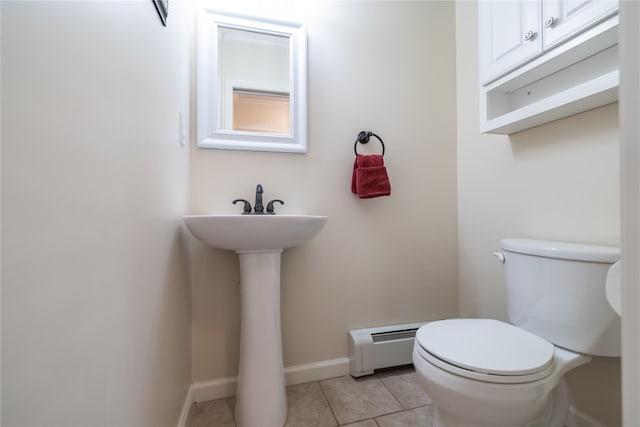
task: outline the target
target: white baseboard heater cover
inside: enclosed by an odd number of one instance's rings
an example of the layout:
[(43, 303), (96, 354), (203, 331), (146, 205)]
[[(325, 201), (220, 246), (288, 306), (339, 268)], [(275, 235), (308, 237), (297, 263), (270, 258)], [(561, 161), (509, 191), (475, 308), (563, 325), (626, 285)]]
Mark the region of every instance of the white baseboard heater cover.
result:
[(350, 374), (354, 377), (358, 377), (371, 374), (377, 369), (406, 365), (412, 363), (412, 352), (415, 335), (418, 328), (428, 322), (416, 323), (350, 330), (349, 335)]

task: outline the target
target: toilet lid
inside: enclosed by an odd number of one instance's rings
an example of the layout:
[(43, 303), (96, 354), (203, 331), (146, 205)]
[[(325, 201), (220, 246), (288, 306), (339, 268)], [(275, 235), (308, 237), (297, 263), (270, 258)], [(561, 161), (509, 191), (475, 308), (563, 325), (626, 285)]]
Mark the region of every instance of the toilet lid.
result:
[(521, 376), (537, 373), (549, 368), (553, 364), (554, 346), (545, 340), (524, 330), (500, 321), (489, 319), (451, 319), (427, 323), (416, 332), (416, 341), (425, 350), (441, 360), (464, 369), (485, 374), (508, 376)]

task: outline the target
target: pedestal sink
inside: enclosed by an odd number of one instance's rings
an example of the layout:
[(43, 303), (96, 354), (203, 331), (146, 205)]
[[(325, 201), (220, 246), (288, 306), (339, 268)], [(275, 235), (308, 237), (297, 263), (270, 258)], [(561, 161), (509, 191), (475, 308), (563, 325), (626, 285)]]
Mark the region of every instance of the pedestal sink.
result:
[(239, 254), (241, 282), (241, 338), (239, 371), (235, 413), (237, 427), (282, 427), (286, 421), (287, 407), (283, 363), (280, 318), (280, 263), (282, 250), (302, 244), (317, 235), (327, 222), (327, 216), (299, 215), (187, 215), (182, 218), (192, 234), (210, 247), (234, 251)]

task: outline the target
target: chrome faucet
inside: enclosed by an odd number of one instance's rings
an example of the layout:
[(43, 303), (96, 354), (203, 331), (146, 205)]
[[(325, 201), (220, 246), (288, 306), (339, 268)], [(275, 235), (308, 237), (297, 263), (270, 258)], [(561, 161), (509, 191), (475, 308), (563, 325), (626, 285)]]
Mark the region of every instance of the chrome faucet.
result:
[(268, 202), (267, 204), (266, 213), (264, 210), (263, 202), (262, 200), (263, 188), (259, 183), (256, 188), (255, 203), (252, 213), (252, 208), (250, 202), (244, 199), (236, 199), (232, 202), (234, 205), (239, 202), (243, 202), (243, 215), (259, 215), (266, 214), (275, 215), (274, 203), (279, 203), (284, 205), (283, 201), (279, 199), (275, 199)]

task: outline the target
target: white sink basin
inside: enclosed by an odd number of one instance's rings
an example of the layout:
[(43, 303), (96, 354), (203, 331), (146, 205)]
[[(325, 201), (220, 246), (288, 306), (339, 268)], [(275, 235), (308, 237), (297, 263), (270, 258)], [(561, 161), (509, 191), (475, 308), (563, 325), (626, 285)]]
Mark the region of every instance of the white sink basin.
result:
[(231, 215), (190, 215), (184, 216), (184, 221), (192, 234), (198, 239), (211, 247), (239, 252), (259, 251), (285, 249), (297, 246), (312, 238), (319, 233), (327, 222), (327, 216), (303, 215)]

